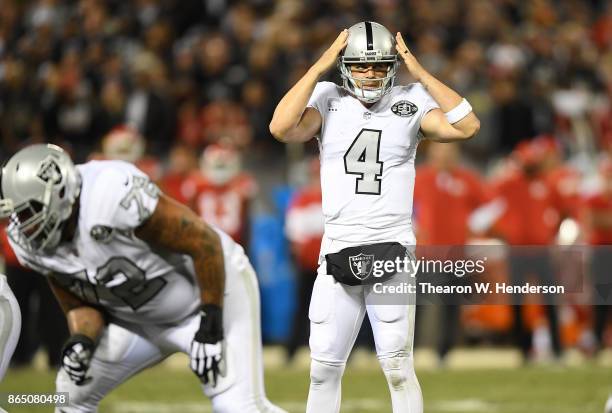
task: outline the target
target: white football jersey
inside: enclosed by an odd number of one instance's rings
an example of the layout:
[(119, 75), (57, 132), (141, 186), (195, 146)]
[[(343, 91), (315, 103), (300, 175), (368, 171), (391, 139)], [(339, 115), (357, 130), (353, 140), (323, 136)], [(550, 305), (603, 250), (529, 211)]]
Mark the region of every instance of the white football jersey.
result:
[[(189, 256), (155, 249), (134, 236), (134, 229), (143, 223), (153, 212), (158, 202), (159, 190), (144, 173), (131, 164), (120, 161), (91, 161), (77, 167), (82, 179), (77, 230), (73, 241), (61, 244), (53, 255), (30, 254), (11, 241), (12, 246), (22, 264), (46, 275), (52, 274), (60, 284), (86, 302), (103, 307), (118, 323), (122, 320), (146, 324), (172, 323), (180, 320), (196, 311), (200, 303), (200, 295), (192, 260)], [(234, 245), (228, 236), (218, 230), (226, 257)]]
[(371, 107), (367, 108), (343, 88), (331, 82), (318, 82), (307, 106), (315, 108), (322, 116), (321, 132), (318, 137), (321, 163), (321, 180), (326, 237), (350, 242), (367, 243), (392, 240), (411, 243), (415, 242), (411, 222), (415, 174), (414, 163), (417, 146), (421, 138), (419, 131), (422, 117), (429, 111), (439, 107), (435, 101), (418, 82), (405, 86), (396, 86)]

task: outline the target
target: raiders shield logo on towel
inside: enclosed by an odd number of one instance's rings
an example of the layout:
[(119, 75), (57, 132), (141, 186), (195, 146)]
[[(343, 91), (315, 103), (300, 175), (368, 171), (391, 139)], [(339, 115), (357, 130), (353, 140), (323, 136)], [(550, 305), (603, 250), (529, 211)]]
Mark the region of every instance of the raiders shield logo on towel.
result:
[(395, 268), (392, 272), (384, 271), (382, 275), (375, 272), (374, 266), (379, 261), (394, 261), (405, 256), (407, 252), (406, 247), (397, 242), (386, 242), (380, 243), (354, 246), (345, 248), (335, 253), (325, 255), (328, 273), (333, 276), (335, 280), (341, 283), (352, 286), (359, 285), (367, 285), (386, 281), (396, 274)]
[(354, 276), (361, 280), (363, 280), (368, 277), (371, 273), (373, 267), (374, 255), (368, 255), (361, 253), (354, 256), (349, 256), (349, 263), (350, 269)]

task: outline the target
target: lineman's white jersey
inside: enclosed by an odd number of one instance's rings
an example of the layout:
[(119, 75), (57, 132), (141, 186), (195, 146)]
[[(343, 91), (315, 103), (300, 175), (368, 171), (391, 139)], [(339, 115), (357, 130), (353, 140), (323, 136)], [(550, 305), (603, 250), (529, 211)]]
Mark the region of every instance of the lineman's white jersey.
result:
[(325, 234), (327, 238), (359, 243), (393, 240), (414, 243), (411, 220), (415, 174), (414, 163), (417, 146), (421, 137), (419, 133), (421, 120), (426, 113), (439, 106), (419, 83), (394, 87), (374, 105), (368, 108), (341, 87), (332, 82), (318, 82), (307, 106), (315, 108), (322, 116), (322, 128), (318, 137), (321, 162), (321, 181), (325, 222)]
[[(46, 275), (52, 274), (61, 284), (86, 302), (104, 307), (117, 323), (124, 321), (145, 324), (174, 323), (195, 312), (200, 304), (200, 296), (192, 260), (189, 256), (154, 249), (146, 243), (134, 236), (134, 229), (144, 222), (154, 210), (158, 202), (159, 190), (145, 174), (129, 163), (118, 161), (92, 161), (76, 167), (82, 176), (82, 187), (80, 197), (78, 227), (74, 240), (60, 245), (53, 255), (30, 254), (11, 241), (12, 246), (22, 264)], [(226, 257), (237, 246), (223, 233), (218, 230)]]

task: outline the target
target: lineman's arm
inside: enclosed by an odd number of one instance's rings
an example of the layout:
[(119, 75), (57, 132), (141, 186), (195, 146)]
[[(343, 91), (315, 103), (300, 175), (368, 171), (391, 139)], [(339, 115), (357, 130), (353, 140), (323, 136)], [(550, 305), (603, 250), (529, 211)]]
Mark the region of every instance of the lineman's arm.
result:
[(309, 140), (319, 132), (322, 124), (321, 114), (315, 108), (305, 108), (320, 77), (335, 65), (339, 54), (346, 45), (348, 37), (348, 30), (343, 30), (330, 47), (296, 84), (286, 93), (277, 106), (274, 112), (273, 117), (269, 125), (270, 132), (276, 139), (282, 142), (304, 142)]
[(61, 286), (51, 276), (48, 279), (49, 284), (66, 317), (69, 330), (72, 335), (80, 334), (89, 337), (93, 342), (97, 341), (105, 326), (105, 321), (103, 313), (77, 297)]
[(151, 216), (140, 226), (135, 231), (136, 236), (149, 244), (172, 251), (192, 256), (196, 275), (201, 291), (202, 304), (211, 304), (221, 307), (223, 303), (223, 296), (225, 280), (225, 273), (223, 253), (221, 242), (217, 233), (190, 209), (165, 195), (161, 194), (157, 205)]
[(458, 106), (462, 101), (462, 97), (453, 90), (437, 79), (421, 66), (409, 50), (406, 45), (399, 31), (396, 36), (396, 49), (403, 60), (408, 70), (415, 79), (422, 84), (425, 89), (433, 98), (440, 107), (440, 109), (434, 109), (427, 113), (423, 118), (420, 126), (424, 136), (429, 139), (441, 142), (448, 142), (468, 139), (476, 135), (480, 127), (480, 123), (473, 111), (469, 112), (466, 116), (453, 124), (449, 123), (445, 114)]

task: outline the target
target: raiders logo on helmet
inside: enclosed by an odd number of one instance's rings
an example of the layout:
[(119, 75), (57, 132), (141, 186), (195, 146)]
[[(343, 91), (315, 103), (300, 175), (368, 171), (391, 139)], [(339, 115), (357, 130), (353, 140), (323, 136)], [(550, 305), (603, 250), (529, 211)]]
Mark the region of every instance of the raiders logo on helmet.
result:
[(111, 239), (114, 234), (114, 229), (106, 226), (100, 225), (96, 225), (91, 228), (90, 235), (95, 241), (103, 243), (108, 243)]
[(51, 155), (41, 162), (40, 167), (37, 174), (37, 177), (46, 183), (51, 181), (54, 186), (62, 182), (62, 176), (60, 168), (55, 159)]
[(417, 106), (411, 102), (406, 100), (402, 100), (394, 104), (391, 108), (391, 110), (395, 115), (403, 117), (409, 117), (414, 115), (418, 110)]

